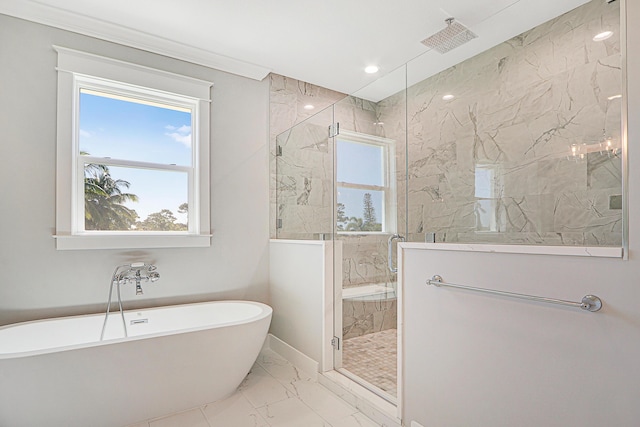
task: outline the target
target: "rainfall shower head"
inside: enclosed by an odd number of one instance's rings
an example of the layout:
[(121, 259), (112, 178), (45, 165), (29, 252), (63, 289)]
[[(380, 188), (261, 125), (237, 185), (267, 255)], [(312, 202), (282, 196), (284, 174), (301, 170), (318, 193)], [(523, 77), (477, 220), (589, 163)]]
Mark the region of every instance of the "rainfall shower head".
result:
[(440, 53), (443, 54), (466, 43), (478, 36), (462, 24), (454, 20), (454, 18), (449, 18), (444, 21), (447, 23), (447, 27), (422, 41), (421, 43), (430, 48), (435, 50)]

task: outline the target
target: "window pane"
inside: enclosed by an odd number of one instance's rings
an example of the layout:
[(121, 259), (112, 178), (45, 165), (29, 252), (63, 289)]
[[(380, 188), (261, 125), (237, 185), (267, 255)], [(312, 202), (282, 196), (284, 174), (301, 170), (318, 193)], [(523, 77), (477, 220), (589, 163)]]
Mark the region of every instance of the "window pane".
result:
[(482, 198), (490, 198), (494, 197), (495, 191), (495, 169), (490, 166), (476, 166), (475, 171), (475, 197)]
[(376, 191), (338, 187), (338, 196), (337, 229), (344, 231), (383, 231), (382, 225), (384, 222), (384, 212), (383, 207), (384, 195), (384, 191)]
[(97, 92), (92, 90), (82, 89), (80, 95), (79, 122), (79, 151), (92, 156), (166, 164), (190, 166), (192, 162), (192, 134), (191, 130), (192, 116), (191, 111), (186, 109), (153, 102), (148, 102), (120, 96)]
[(496, 207), (498, 200), (496, 199), (477, 199), (475, 207), (476, 223), (476, 231), (498, 231), (497, 226)]
[(124, 231), (131, 230), (154, 231), (187, 231), (188, 174), (184, 172), (164, 171), (89, 164), (85, 166), (85, 230), (111, 230)]
[(383, 147), (378, 145), (358, 143), (342, 140), (337, 140), (337, 181), (359, 184), (384, 186)]

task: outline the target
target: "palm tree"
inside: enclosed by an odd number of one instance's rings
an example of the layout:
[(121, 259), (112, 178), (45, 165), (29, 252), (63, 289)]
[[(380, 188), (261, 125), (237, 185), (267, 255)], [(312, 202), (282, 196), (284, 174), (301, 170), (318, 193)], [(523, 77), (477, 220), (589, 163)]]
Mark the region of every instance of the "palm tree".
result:
[(128, 208), (123, 204), (130, 201), (137, 202), (139, 198), (134, 194), (126, 193), (121, 190), (130, 188), (130, 182), (120, 179), (114, 179), (110, 176), (108, 166), (102, 165), (88, 164), (85, 168), (85, 230), (129, 230), (135, 223), (138, 217), (135, 210)]

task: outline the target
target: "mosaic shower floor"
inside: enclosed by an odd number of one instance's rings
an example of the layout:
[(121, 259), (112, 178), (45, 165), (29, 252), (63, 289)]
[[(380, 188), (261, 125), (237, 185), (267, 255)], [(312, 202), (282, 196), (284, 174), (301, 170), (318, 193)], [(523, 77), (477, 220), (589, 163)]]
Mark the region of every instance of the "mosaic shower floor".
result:
[(343, 367), (369, 383), (374, 385), (393, 396), (397, 397), (397, 329), (390, 329), (358, 337), (350, 338), (344, 341), (342, 355)]

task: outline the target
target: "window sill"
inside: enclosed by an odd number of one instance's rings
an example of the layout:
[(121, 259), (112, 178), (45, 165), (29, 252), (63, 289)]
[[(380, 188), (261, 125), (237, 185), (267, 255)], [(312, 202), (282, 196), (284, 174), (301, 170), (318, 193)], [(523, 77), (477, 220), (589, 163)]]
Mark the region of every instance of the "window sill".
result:
[(138, 235), (124, 235), (54, 235), (57, 250), (82, 250), (105, 249), (140, 249), (163, 248), (206, 247), (211, 246), (211, 235)]

